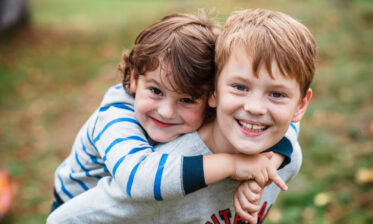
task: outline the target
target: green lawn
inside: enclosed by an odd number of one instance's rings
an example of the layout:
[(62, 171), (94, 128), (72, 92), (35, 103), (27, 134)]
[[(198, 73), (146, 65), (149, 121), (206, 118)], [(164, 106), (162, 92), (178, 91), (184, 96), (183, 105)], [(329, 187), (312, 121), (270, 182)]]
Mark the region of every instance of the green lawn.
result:
[(301, 171), (289, 185), (290, 190), (281, 194), (266, 220), (266, 223), (309, 223), (313, 224), (336, 223), (362, 224), (373, 223), (373, 181), (359, 181), (358, 174), (373, 175), (373, 5), (370, 0), (311, 0), (305, 1), (287, 0), (246, 1), (242, 0), (230, 1), (215, 0), (201, 1), (101, 0), (31, 0), (32, 26), (11, 36), (5, 36), (0, 39), (0, 166), (11, 171), (15, 198), (10, 212), (0, 223), (44, 223), (49, 211), (52, 195), (54, 170), (69, 153), (75, 135), (83, 123), (98, 106), (107, 87), (120, 82), (120, 76), (115, 70), (123, 49), (129, 49), (137, 34), (144, 28), (167, 14), (174, 12), (185, 12), (196, 13), (202, 7), (221, 24), (233, 10), (245, 8), (267, 8), (285, 12), (308, 26), (315, 37), (318, 47), (319, 58), (315, 80), (312, 86), (314, 94), (310, 107), (302, 123), (300, 141), (303, 151), (303, 165)]

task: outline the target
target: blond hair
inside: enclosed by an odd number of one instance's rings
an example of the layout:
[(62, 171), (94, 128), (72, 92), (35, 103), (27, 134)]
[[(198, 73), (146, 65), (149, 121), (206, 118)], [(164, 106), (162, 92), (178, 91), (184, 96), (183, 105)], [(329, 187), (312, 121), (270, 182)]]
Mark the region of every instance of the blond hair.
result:
[(315, 70), (316, 52), (316, 45), (311, 33), (305, 26), (284, 13), (261, 9), (252, 10), (248, 9), (238, 11), (229, 17), (216, 43), (215, 59), (217, 75), (219, 75), (222, 69), (229, 59), (234, 49), (241, 48), (245, 50), (251, 59), (252, 67), (254, 75), (258, 78), (258, 69), (263, 65), (273, 79), (273, 75), (271, 70), (272, 62), (276, 62), (281, 74), (295, 79), (300, 85), (300, 90), (302, 97), (304, 97), (313, 79)]

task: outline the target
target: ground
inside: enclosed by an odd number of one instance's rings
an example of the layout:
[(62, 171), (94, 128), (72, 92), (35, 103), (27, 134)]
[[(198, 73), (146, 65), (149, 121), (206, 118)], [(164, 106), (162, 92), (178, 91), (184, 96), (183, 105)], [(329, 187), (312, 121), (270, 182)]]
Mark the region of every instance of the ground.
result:
[(222, 24), (231, 11), (243, 8), (267, 8), (285, 12), (308, 26), (315, 37), (318, 47), (318, 59), (316, 77), (312, 85), (314, 96), (301, 126), (300, 141), (303, 151), (303, 165), (301, 171), (289, 185), (289, 191), (281, 194), (276, 205), (272, 209), (265, 223), (343, 223), (360, 224), (373, 222), (373, 66), (373, 2), (360, 0), (264, 1), (189, 1), (145, 1), (54, 0), (32, 0), (31, 5), (31, 26), (2, 36), (0, 43), (0, 168), (8, 169), (12, 177), (12, 189), (15, 197), (10, 211), (0, 223), (44, 223), (48, 214), (52, 195), (54, 170), (69, 153), (74, 137), (80, 127), (99, 104), (106, 89), (112, 85), (120, 82), (120, 74), (115, 70), (122, 51), (131, 47), (135, 37), (144, 27), (172, 12), (186, 12), (197, 13), (199, 8), (203, 8)]

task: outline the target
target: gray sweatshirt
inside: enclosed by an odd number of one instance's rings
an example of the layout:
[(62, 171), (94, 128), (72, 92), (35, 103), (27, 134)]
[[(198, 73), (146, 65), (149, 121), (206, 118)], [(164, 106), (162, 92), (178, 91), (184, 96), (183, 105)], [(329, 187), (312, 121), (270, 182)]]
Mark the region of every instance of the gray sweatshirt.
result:
[[(60, 223), (172, 223), (201, 223), (205, 224), (228, 223), (245, 223), (243, 219), (236, 215), (233, 205), (233, 193), (240, 182), (229, 179), (210, 185), (208, 187), (182, 197), (178, 196), (161, 201), (157, 201), (146, 199), (136, 199), (124, 194), (123, 193), (112, 177), (104, 177), (99, 182), (97, 186), (81, 194), (65, 203), (52, 213), (48, 218), (47, 224)], [(181, 154), (185, 156), (190, 156), (202, 154), (205, 155), (211, 153), (199, 136), (197, 132), (193, 132), (185, 135), (167, 144), (162, 144), (157, 146), (156, 151), (164, 153)], [(296, 143), (293, 148), (293, 152), (291, 156), (291, 162), (286, 166), (279, 170), (279, 174), (283, 180), (287, 182), (297, 174), (300, 168), (302, 161), (302, 156), (300, 146)], [(264, 220), (275, 201), (280, 191), (276, 185), (272, 184), (265, 188), (262, 200), (260, 204), (261, 208), (258, 223), (260, 223)], [(180, 167), (175, 166), (174, 169), (180, 169)], [(170, 168), (168, 172), (173, 172)], [(177, 148), (180, 150), (171, 150)]]
[[(149, 142), (146, 134), (137, 120), (133, 108), (134, 98), (127, 94), (122, 85), (122, 83), (108, 89), (100, 106), (91, 116), (82, 127), (77, 135), (70, 154), (55, 172), (55, 197), (63, 203), (96, 186), (100, 179), (107, 176), (112, 176), (124, 195), (138, 199), (160, 200), (188, 194), (204, 187), (203, 162), (199, 152), (186, 157), (178, 153), (168, 153), (173, 151), (184, 152), (189, 150), (189, 144), (183, 145), (183, 149), (167, 146), (168, 150), (155, 150)], [(270, 150), (285, 156), (288, 162), (294, 144), (297, 144), (296, 126), (292, 123), (284, 138)]]

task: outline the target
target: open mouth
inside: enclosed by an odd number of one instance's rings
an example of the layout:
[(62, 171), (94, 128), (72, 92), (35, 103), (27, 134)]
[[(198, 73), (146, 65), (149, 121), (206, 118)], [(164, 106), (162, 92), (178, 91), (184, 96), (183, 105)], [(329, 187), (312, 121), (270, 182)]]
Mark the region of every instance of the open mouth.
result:
[(248, 123), (243, 121), (237, 120), (238, 124), (245, 130), (251, 132), (256, 132), (258, 133), (264, 131), (270, 127), (266, 125), (254, 124)]

